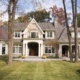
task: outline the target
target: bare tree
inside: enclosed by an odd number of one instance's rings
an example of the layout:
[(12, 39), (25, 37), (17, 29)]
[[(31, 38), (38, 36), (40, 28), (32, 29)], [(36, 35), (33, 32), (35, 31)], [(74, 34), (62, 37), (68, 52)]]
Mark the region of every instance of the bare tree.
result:
[(71, 0), (72, 6), (73, 19), (73, 24), (75, 36), (74, 42), (75, 40), (75, 62), (79, 61), (78, 60), (78, 36), (77, 23), (77, 0)]
[(9, 59), (8, 64), (11, 65), (12, 64), (12, 60), (13, 48), (13, 30), (14, 32), (13, 28), (14, 30), (14, 25), (15, 15), (16, 7), (18, 0), (9, 0), (8, 7), (8, 49)]
[(71, 33), (69, 28), (67, 15), (66, 8), (65, 0), (63, 0), (63, 4), (65, 15), (65, 21), (67, 29), (67, 32), (69, 44), (69, 51), (70, 57), (70, 61), (73, 62), (72, 52), (71, 39)]

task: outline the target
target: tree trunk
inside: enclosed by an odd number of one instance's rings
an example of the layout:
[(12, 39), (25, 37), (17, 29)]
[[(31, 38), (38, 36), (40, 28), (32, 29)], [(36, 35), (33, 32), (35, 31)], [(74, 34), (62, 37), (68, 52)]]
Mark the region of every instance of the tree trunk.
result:
[(8, 21), (8, 51), (9, 59), (8, 64), (11, 65), (12, 64), (12, 60), (13, 54), (12, 56), (13, 52), (13, 33), (14, 29), (13, 31), (14, 27), (14, 23), (15, 17), (16, 5), (18, 0), (9, 0), (8, 11), (8, 16), (9, 20)]
[(74, 43), (75, 41), (75, 62), (79, 61), (78, 60), (78, 36), (77, 23), (77, 0), (73, 1), (75, 0), (71, 0), (72, 4), (72, 8), (73, 18), (73, 24), (75, 36)]
[(77, 23), (77, 0), (75, 0), (75, 44), (76, 48), (75, 53), (75, 62), (79, 61), (78, 60), (78, 36)]
[(63, 5), (65, 14), (65, 18), (66, 22), (67, 32), (69, 44), (69, 51), (70, 57), (70, 61), (73, 62), (72, 50), (71, 41), (71, 33), (69, 29), (68, 21), (66, 9), (65, 2), (65, 0), (63, 0)]

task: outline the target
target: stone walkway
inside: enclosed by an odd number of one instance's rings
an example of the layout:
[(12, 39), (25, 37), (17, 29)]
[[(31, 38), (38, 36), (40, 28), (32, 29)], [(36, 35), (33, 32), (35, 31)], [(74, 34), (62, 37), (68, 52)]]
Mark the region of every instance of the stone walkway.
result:
[(23, 61), (21, 62), (25, 61), (32, 62), (37, 62), (44, 61), (42, 62), (48, 61), (52, 61), (53, 60), (58, 61), (63, 60), (70, 61), (68, 60), (70, 59), (65, 57), (60, 59), (61, 58), (57, 59), (54, 59), (56, 58), (52, 59), (48, 58), (44, 59), (37, 57), (28, 57), (24, 59), (20, 58), (15, 58), (12, 60), (19, 61)]

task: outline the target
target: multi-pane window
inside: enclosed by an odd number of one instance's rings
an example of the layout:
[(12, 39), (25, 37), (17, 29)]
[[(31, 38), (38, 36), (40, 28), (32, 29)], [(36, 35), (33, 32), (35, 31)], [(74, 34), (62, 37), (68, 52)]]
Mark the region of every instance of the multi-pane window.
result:
[(21, 38), (21, 32), (14, 32), (14, 37), (17, 38)]
[(52, 32), (47, 31), (49, 32), (47, 32), (47, 37), (52, 37)]
[(52, 46), (45, 46), (45, 53), (54, 53), (54, 47)]
[(17, 45), (13, 46), (13, 53), (22, 53), (22, 46), (20, 45)]
[(38, 38), (38, 32), (31, 32), (31, 38)]
[(45, 38), (50, 39), (54, 38), (54, 32), (52, 31), (46, 31), (45, 34)]

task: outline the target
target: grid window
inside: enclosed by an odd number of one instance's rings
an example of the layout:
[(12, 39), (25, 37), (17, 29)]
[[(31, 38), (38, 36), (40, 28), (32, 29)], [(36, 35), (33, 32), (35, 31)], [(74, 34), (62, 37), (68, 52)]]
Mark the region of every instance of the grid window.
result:
[(14, 37), (17, 38), (21, 38), (21, 36), (20, 32), (14, 32)]
[(38, 38), (38, 32), (31, 32), (31, 38)]
[(13, 53), (22, 53), (22, 46), (18, 45), (15, 45), (13, 48)]
[(52, 46), (45, 46), (45, 53), (54, 53), (54, 47)]
[(52, 32), (47, 31), (49, 32), (47, 32), (47, 37), (50, 38), (52, 37)]

